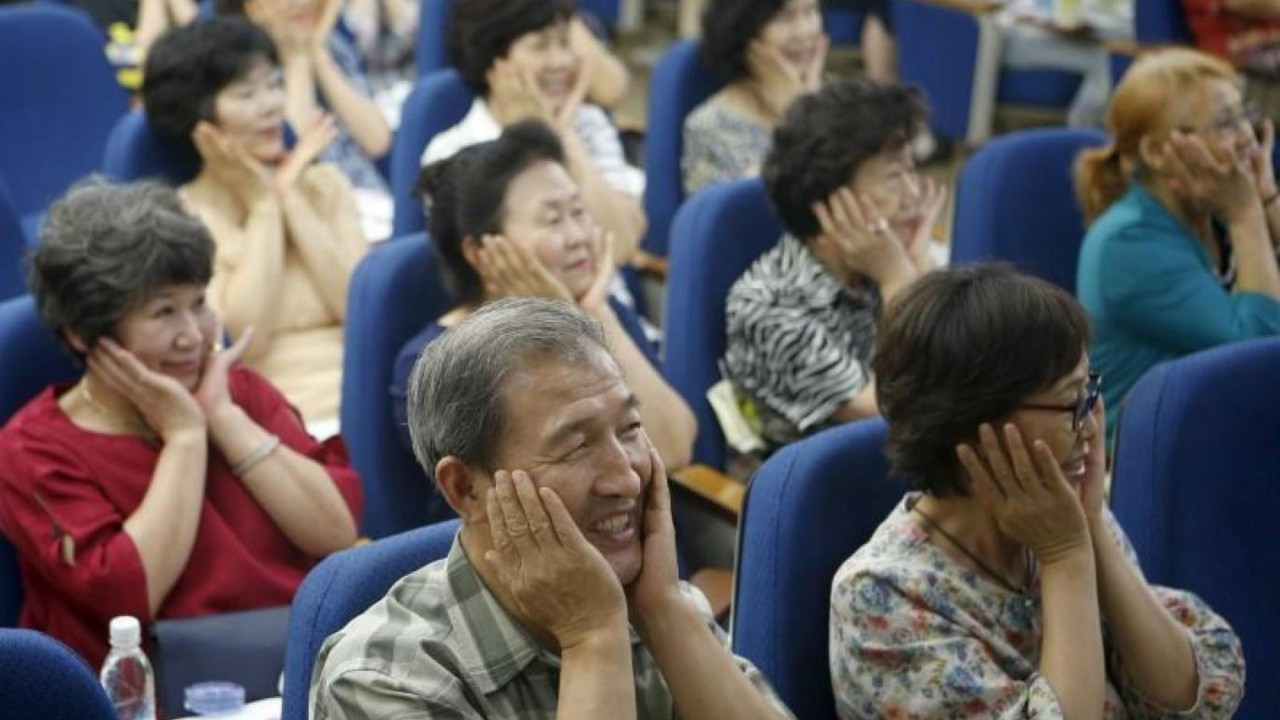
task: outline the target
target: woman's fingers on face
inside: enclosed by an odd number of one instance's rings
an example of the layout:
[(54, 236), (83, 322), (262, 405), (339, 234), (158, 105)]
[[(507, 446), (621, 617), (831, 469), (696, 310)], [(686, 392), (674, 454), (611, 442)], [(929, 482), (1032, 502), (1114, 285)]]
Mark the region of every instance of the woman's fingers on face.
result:
[(818, 220), (823, 233), (827, 235), (834, 235), (836, 230), (834, 223), (834, 219), (830, 211), (828, 202), (814, 202), (811, 208)]
[(962, 466), (966, 471), (970, 479), (974, 491), (985, 504), (990, 505), (1004, 497), (1004, 490), (994, 478), (974, 448), (966, 444), (961, 444), (956, 447), (955, 451)]
[(1034, 443), (1033, 450), (1036, 465), (1042, 478), (1044, 486), (1050, 489), (1059, 488), (1069, 488), (1059, 462), (1046, 442), (1038, 440)]
[(848, 188), (842, 187), (832, 194), (828, 204), (836, 229), (841, 230), (858, 227), (855, 223), (856, 203), (852, 202), (852, 193)]
[(998, 483), (1006, 494), (1012, 493), (1021, 489), (1021, 484), (1011, 466), (1006, 452), (1002, 445), (994, 427), (984, 422), (979, 429), (979, 434), (981, 449), (985, 460), (991, 471), (993, 479)]
[(1024, 489), (1032, 490), (1045, 481), (1037, 471), (1035, 465), (1029, 456), (1025, 442), (1016, 426), (1011, 423), (1004, 426), (1004, 438), (1015, 476), (1020, 482)]

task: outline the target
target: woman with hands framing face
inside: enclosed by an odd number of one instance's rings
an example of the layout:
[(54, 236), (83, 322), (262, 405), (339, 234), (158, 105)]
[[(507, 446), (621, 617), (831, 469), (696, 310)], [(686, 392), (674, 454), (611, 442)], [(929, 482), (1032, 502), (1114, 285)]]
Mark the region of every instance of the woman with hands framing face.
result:
[(634, 311), (608, 295), (613, 275), (612, 242), (595, 220), (567, 168), (558, 136), (539, 120), (527, 120), (507, 128), (497, 140), (468, 148), (448, 160), (424, 169), (421, 185), (427, 207), (432, 240), (440, 255), (442, 274), (460, 304), (406, 343), (396, 360), (391, 391), (399, 427), (406, 427), (401, 439), (408, 441), (405, 413), (408, 376), (420, 351), (443, 332), (488, 303), (506, 297), (539, 297), (570, 302), (601, 323), (629, 386), (641, 401), (640, 412), (666, 465), (681, 468), (689, 461), (697, 421), (681, 397), (660, 375), (655, 354)]
[(888, 453), (895, 473), (913, 489), (866, 544), (840, 567), (833, 582), (830, 636), (832, 678), (840, 717), (1062, 718), (1066, 720), (1174, 717), (1230, 718), (1243, 693), (1244, 660), (1238, 639), (1225, 621), (1191, 593), (1147, 584), (1122, 530), (1105, 506), (1105, 420), (1100, 379), (1084, 355), (1089, 325), (1081, 308), (1059, 288), (999, 266), (976, 266), (927, 274), (888, 307), (874, 363), (880, 405), (889, 424)]
[(449, 158), (465, 147), (497, 138), (503, 129), (527, 119), (539, 119), (556, 134), (564, 157), (564, 165), (581, 192), (583, 204), (596, 222), (610, 234), (615, 262), (620, 265), (630, 261), (646, 226), (639, 199), (644, 187), (644, 174), (626, 161), (616, 128), (606, 113), (587, 98), (601, 95), (596, 81), (617, 75), (615, 64), (606, 61), (599, 44), (584, 40), (581, 23), (573, 18), (572, 3), (565, 0), (457, 0), (453, 3), (449, 29), (451, 62), (475, 97), (468, 114), (455, 126), (433, 137), (422, 155), (423, 166)]
[(210, 285), (210, 301), (235, 337), (254, 327), (258, 339), (245, 352), (245, 362), (277, 385), (310, 422), (331, 420), (337, 416), (342, 360), (342, 337), (349, 277), (366, 249), (350, 184), (334, 166), (316, 162), (337, 135), (333, 119), (322, 114), (303, 127), (292, 149), (284, 145), (285, 92), (275, 50), (265, 32), (242, 20), (218, 18), (173, 31), (158, 42), (150, 55), (143, 95), (150, 121), (159, 132), (194, 148), (202, 163), (198, 176), (179, 191), (185, 204), (206, 223), (217, 245), (214, 275)]
[(1112, 421), (1129, 389), (1147, 369), (1159, 363), (1217, 345), (1280, 333), (1280, 271), (1275, 254), (1280, 238), (1280, 196), (1272, 167), (1274, 128), (1243, 102), (1236, 72), (1222, 60), (1190, 50), (1172, 49), (1145, 56), (1132, 67), (1116, 90), (1109, 117), (1114, 139), (1110, 145), (1081, 153), (1076, 169), (1076, 187), (1090, 225), (1080, 252), (1076, 292), (1094, 324), (1091, 362), (1109, 378), (1104, 391)]
[(20, 622), (61, 639), (95, 665), (106, 655), (107, 623), (115, 615), (134, 615), (144, 622), (289, 604), (298, 584), (317, 559), (354, 543), (362, 490), (339, 439), (321, 444), (307, 434), (295, 410), (268, 381), (239, 364), (256, 340), (247, 329), (228, 350), (218, 348), (223, 329), (205, 297), (215, 250), (206, 228), (183, 210), (172, 190), (151, 184), (115, 186), (95, 182), (75, 188), (52, 208), (33, 261), (32, 286), (39, 311), (86, 367), (78, 382), (48, 388), (19, 411), (0, 434), (0, 529), (18, 550), (26, 597)]
[(772, 133), (797, 98), (817, 91), (822, 84), (829, 45), (819, 0), (715, 0), (708, 6), (703, 17), (702, 50), (707, 66), (728, 80), (727, 85), (692, 111), (685, 120), (682, 171), (685, 193), (689, 195), (713, 183), (758, 175), (772, 142)]
[(917, 173), (908, 143), (927, 117), (921, 96), (915, 89), (860, 80), (836, 80), (798, 101), (777, 133), (764, 167), (764, 183), (786, 231), (776, 247), (763, 254), (730, 288), (726, 303), (727, 348), (721, 366), (740, 400), (753, 406), (766, 444), (776, 447), (832, 425), (877, 414), (875, 383), (868, 363), (876, 341), (876, 327), (881, 307), (932, 267), (932, 233), (947, 199), (944, 187)]
[(385, 194), (390, 190), (374, 162), (390, 153), (392, 133), (386, 119), (373, 98), (373, 88), (363, 71), (358, 51), (336, 28), (343, 6), (342, 0), (216, 0), (218, 16), (246, 19), (265, 31), (276, 47), (285, 94), (284, 118), (297, 131), (310, 126), (318, 115), (332, 114), (336, 131), (331, 142), (321, 149), (322, 159), (336, 166), (355, 187)]

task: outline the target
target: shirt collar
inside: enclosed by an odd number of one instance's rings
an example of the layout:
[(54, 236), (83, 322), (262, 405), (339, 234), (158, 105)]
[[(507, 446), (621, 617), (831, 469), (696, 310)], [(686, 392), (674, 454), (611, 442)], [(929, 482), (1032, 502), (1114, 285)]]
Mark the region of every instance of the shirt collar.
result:
[[(830, 272), (814, 254), (809, 244), (789, 233), (785, 233), (780, 241), (784, 253), (788, 258), (796, 276), (809, 279), (799, 289), (803, 295), (809, 297), (816, 305), (826, 305), (834, 303), (843, 296), (856, 300), (863, 293), (853, 291)], [(874, 283), (868, 279), (868, 288), (874, 287)]]
[[(471, 647), (458, 646), (461, 663), (467, 668), (467, 677), (486, 693), (497, 691), (517, 677), (536, 659), (558, 669), (560, 665), (559, 656), (541, 646), (501, 605), (479, 576), (462, 547), (460, 536), (456, 536), (446, 561), (446, 578), (454, 601), (448, 611), (453, 628), (466, 627), (466, 632), (461, 636), (472, 640)], [(630, 639), (633, 646), (639, 643), (640, 639), (634, 628), (630, 628)]]

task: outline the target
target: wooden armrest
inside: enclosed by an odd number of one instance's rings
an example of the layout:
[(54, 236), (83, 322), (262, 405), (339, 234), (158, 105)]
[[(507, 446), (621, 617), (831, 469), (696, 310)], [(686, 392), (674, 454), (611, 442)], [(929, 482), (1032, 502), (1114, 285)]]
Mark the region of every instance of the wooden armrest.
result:
[(1001, 7), (1001, 3), (990, 0), (912, 0), (925, 4), (977, 15), (993, 13)]
[(740, 515), (745, 495), (745, 486), (737, 480), (705, 465), (691, 465), (671, 475), (672, 479), (681, 487), (707, 501), (726, 514), (736, 519)]
[(641, 273), (652, 276), (661, 281), (665, 281), (668, 273), (668, 259), (637, 249), (630, 261), (631, 265)]
[(695, 573), (688, 581), (700, 590), (707, 599), (711, 607), (714, 617), (719, 621), (726, 617), (731, 607), (733, 594), (734, 578), (731, 570), (716, 568), (705, 568)]

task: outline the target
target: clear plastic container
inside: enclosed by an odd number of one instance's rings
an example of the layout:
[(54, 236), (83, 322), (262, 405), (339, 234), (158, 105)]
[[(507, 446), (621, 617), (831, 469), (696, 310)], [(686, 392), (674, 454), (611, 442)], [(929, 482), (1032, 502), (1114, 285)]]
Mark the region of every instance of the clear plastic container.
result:
[(155, 692), (153, 671), (147, 658), (140, 646), (141, 630), (139, 621), (131, 616), (119, 616), (112, 619), (109, 626), (111, 649), (103, 664), (100, 675), (101, 684), (113, 705), (120, 720), (155, 720)]
[(184, 691), (184, 706), (187, 711), (204, 716), (229, 714), (237, 712), (242, 709), (245, 703), (245, 689), (240, 685), (228, 682), (203, 682), (186, 687)]

